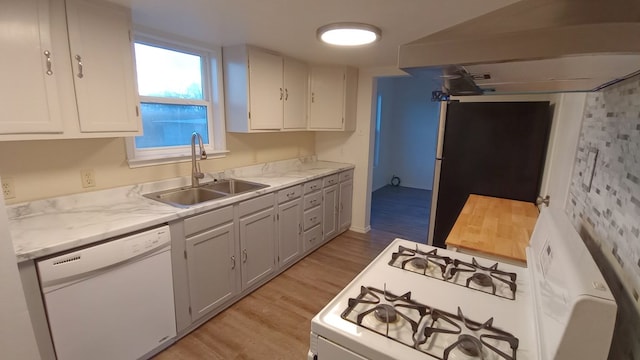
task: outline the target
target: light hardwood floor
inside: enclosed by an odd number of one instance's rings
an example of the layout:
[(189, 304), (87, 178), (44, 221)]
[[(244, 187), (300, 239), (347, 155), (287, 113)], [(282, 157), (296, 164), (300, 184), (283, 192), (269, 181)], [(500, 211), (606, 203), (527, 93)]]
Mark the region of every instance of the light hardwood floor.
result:
[(156, 360), (235, 359), (306, 359), (309, 343), (310, 320), (376, 256), (397, 236), (383, 231), (373, 230), (367, 234), (363, 234), (347, 231), (321, 247), (260, 288), (236, 303), (155, 357)]

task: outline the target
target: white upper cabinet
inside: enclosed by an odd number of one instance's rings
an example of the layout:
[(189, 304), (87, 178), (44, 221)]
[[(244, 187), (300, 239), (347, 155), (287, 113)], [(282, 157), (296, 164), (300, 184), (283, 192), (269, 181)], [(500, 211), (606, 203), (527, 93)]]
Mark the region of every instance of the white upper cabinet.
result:
[(277, 131), (285, 129), (306, 129), (306, 106), (308, 75), (306, 64), (279, 55), (266, 50), (244, 45), (223, 48), (223, 62), (225, 82), (225, 95), (227, 130), (231, 132), (254, 132)]
[(113, 4), (91, 2), (80, 0), (57, 0), (23, 0), (7, 2), (0, 13), (0, 46), (5, 50), (0, 60), (3, 81), (0, 87), (4, 115), (0, 120), (0, 140), (57, 139), (139, 135), (141, 131), (131, 37), (131, 16), (129, 10)]
[(309, 71), (306, 63), (289, 58), (284, 58), (284, 106), (283, 129), (292, 130), (305, 130), (307, 126), (307, 111), (308, 83)]
[(62, 133), (62, 125), (56, 80), (60, 63), (64, 63), (67, 55), (55, 52), (52, 46), (49, 0), (23, 0), (8, 2), (4, 1), (0, 15), (0, 42), (3, 54), (0, 58), (0, 71), (2, 82), (0, 86), (0, 100), (3, 114), (0, 118), (0, 134), (43, 133)]
[(67, 0), (67, 11), (70, 47), (80, 125), (81, 132), (138, 132), (140, 123), (137, 107), (138, 103), (134, 69), (130, 13), (127, 9), (80, 0)]
[(283, 61), (280, 56), (250, 48), (249, 55), (249, 82), (250, 90), (248, 95), (249, 99), (249, 106), (251, 130), (262, 130), (279, 129), (282, 127), (284, 90), (282, 84), (283, 80)]
[(308, 128), (310, 130), (320, 130), (351, 131), (355, 130), (356, 118), (357, 85), (358, 77), (357, 69), (344, 66), (312, 66), (310, 73), (310, 94)]

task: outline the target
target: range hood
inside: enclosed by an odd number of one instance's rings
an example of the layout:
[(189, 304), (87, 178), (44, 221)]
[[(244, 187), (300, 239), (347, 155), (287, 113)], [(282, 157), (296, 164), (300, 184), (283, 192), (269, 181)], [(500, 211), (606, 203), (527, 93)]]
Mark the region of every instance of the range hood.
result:
[(522, 0), (513, 4), (401, 46), (399, 50), (398, 67), (411, 74), (432, 73), (434, 68), (442, 69), (444, 91), (452, 95), (472, 95), (492, 93), (517, 93), (583, 91), (596, 91), (611, 84), (640, 73), (640, 0)]

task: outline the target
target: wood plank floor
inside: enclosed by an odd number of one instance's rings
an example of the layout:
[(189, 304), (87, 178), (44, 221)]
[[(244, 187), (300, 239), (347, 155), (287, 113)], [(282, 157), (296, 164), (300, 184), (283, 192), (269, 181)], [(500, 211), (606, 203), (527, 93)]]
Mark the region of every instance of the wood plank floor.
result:
[(372, 193), (371, 218), (371, 228), (395, 234), (399, 237), (426, 244), (429, 225), (429, 219), (432, 191), (405, 187), (396, 187), (388, 185), (377, 190)]
[(153, 359), (160, 360), (229, 359), (305, 359), (309, 346), (310, 320), (375, 257), (397, 236), (377, 229), (365, 234), (347, 231), (318, 249), (271, 281), (233, 305), (158, 355)]

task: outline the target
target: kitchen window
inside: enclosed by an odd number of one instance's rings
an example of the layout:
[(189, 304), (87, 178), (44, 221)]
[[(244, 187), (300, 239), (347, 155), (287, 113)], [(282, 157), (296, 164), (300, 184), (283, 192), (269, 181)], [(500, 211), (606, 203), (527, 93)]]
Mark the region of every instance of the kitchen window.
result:
[(221, 50), (181, 44), (145, 35), (137, 35), (134, 47), (136, 61), (137, 81), (143, 130), (143, 135), (127, 139), (127, 152), (129, 164), (133, 167), (188, 160), (191, 155), (190, 145), (191, 135), (195, 130), (201, 134), (208, 156), (217, 157), (226, 155), (221, 62)]

